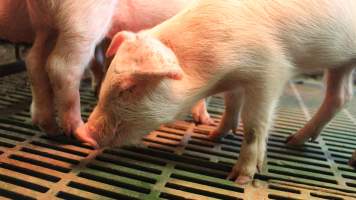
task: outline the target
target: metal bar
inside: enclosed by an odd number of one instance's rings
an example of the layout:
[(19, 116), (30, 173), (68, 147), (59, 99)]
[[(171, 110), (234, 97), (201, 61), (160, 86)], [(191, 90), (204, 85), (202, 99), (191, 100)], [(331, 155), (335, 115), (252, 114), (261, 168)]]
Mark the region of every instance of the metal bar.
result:
[(0, 66), (0, 77), (2, 77), (17, 73), (24, 71), (26, 69), (24, 61), (21, 60), (13, 63), (12, 63), (1, 65)]

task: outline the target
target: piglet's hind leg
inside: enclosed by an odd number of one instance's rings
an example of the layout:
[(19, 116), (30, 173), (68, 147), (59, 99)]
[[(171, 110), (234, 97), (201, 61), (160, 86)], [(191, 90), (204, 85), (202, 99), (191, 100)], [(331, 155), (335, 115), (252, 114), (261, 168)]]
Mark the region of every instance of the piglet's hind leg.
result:
[(331, 120), (337, 113), (338, 111), (342, 109), (347, 102), (351, 99), (353, 95), (352, 86), (352, 78), (353, 66), (347, 66), (343, 67), (329, 69), (326, 73), (326, 92), (324, 100), (321, 106), (317, 112), (307, 124), (303, 128), (293, 135), (287, 138), (287, 145), (298, 146), (302, 145), (310, 139), (315, 140), (319, 135), (322, 130)]
[(52, 47), (53, 42), (48, 31), (42, 30), (37, 32), (36, 33), (36, 37), (34, 43), (27, 56), (26, 61), (27, 70), (29, 78), (31, 85), (32, 97), (31, 112), (31, 116), (33, 123), (37, 125), (45, 132), (49, 135), (52, 136), (59, 134), (58, 128), (55, 119), (55, 115), (53, 99), (53, 95), (51, 87), (48, 76), (45, 69), (46, 62), (50, 51)]

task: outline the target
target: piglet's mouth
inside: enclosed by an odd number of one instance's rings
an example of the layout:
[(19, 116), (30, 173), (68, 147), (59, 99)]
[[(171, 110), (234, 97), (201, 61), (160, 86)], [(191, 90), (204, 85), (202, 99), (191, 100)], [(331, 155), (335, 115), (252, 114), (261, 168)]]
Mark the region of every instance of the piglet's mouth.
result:
[(80, 141), (88, 144), (96, 149), (100, 149), (100, 147), (96, 140), (93, 138), (89, 130), (88, 129), (86, 124), (84, 124), (77, 128), (75, 132), (75, 137)]

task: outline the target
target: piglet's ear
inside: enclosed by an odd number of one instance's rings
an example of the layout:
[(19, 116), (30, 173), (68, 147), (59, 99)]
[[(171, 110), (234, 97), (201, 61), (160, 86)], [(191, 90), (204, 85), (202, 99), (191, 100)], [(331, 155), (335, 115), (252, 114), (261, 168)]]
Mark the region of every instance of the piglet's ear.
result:
[(110, 57), (114, 55), (116, 53), (120, 46), (123, 42), (124, 41), (128, 39), (133, 39), (135, 36), (135, 34), (131, 32), (126, 31), (122, 31), (122, 32), (117, 33), (113, 38), (106, 52), (106, 57)]
[(181, 69), (179, 68), (175, 69), (173, 68), (171, 69), (155, 69), (153, 70), (145, 69), (137, 71), (136, 71), (131, 74), (134, 79), (149, 79), (166, 78), (176, 80), (181, 80), (183, 76), (183, 73)]
[(169, 79), (178, 80), (182, 79), (183, 75), (183, 71), (174, 52), (169, 48), (165, 46), (160, 42), (156, 41), (152, 41), (149, 48), (149, 53), (145, 53), (147, 52), (142, 48), (137, 51), (143, 51), (137, 54), (142, 56), (137, 59), (139, 64), (133, 65), (131, 73), (135, 79), (143, 79), (147, 80), (160, 79), (168, 78)]
[(119, 55), (124, 57), (125, 53), (127, 53), (127, 58), (120, 60), (120, 62), (114, 60), (112, 66), (114, 70), (120, 78), (120, 86), (122, 90), (128, 89), (136, 85), (147, 85), (152, 81), (168, 79), (175, 80), (182, 80), (184, 73), (174, 52), (170, 48), (166, 46), (160, 41), (148, 35), (138, 35), (135, 41), (135, 45), (133, 45), (130, 52), (122, 52), (124, 53)]
[(183, 73), (182, 71), (179, 67), (178, 69), (162, 70), (147, 70), (149, 69), (135, 71), (121, 77), (120, 84), (120, 90), (127, 90), (138, 84), (147, 84), (150, 82), (149, 81), (167, 78), (170, 79), (177, 80), (181, 80), (183, 77)]

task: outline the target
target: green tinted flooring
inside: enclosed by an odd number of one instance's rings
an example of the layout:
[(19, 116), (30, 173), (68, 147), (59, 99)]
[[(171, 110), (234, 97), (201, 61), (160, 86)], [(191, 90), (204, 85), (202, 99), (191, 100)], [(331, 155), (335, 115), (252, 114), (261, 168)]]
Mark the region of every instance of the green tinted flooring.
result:
[[(356, 100), (352, 101), (347, 109), (342, 110), (323, 132), (320, 138), (315, 142), (308, 142), (302, 149), (288, 148), (284, 143), (287, 136), (295, 132), (303, 126), (309, 116), (313, 114), (321, 103), (323, 92), (320, 84), (312, 82), (301, 84), (288, 84), (280, 101), (274, 125), (269, 135), (267, 155), (263, 171), (255, 176), (255, 182), (246, 186), (239, 186), (226, 178), (237, 158), (243, 137), (241, 125), (237, 135), (229, 134), (218, 143), (213, 142), (208, 139), (209, 132), (214, 130), (215, 126), (195, 125), (188, 116), (186, 121), (179, 121), (169, 125), (162, 126), (143, 139), (143, 146), (137, 147), (117, 148), (98, 151), (74, 141), (62, 138), (52, 139), (47, 137), (31, 124), (29, 109), (31, 93), (24, 73), (0, 79), (0, 199), (66, 199), (70, 200), (93, 199), (171, 199), (175, 200), (186, 199), (277, 199), (281, 200), (298, 199), (356, 199), (356, 171), (347, 165), (348, 160), (356, 147)], [(83, 84), (81, 92), (82, 109), (84, 118), (88, 116), (96, 100), (88, 84)], [(209, 111), (218, 124), (223, 110), (223, 99), (219, 96), (209, 99)]]

